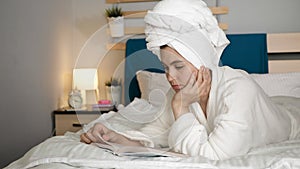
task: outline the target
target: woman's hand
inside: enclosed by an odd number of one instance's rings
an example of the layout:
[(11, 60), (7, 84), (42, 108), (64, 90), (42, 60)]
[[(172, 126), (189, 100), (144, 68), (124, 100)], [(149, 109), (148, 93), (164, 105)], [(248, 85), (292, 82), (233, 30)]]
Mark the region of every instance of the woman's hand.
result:
[(199, 102), (200, 105), (206, 117), (206, 109), (209, 96), (209, 94), (211, 86), (211, 73), (209, 69), (204, 67), (205, 66), (201, 66), (201, 67), (198, 72), (199, 73), (193, 72), (193, 73), (190, 78), (186, 85), (178, 92), (175, 94), (172, 100), (172, 107), (175, 118), (176, 119), (180, 117), (181, 115), (189, 112), (189, 105), (190, 105), (195, 102)]
[(89, 144), (93, 142), (96, 143), (98, 143), (107, 144), (103, 141), (110, 142), (125, 145), (137, 146), (141, 146), (142, 145), (141, 143), (137, 141), (131, 140), (109, 129), (102, 124), (100, 123), (96, 123), (89, 131), (80, 135), (80, 141), (85, 143)]
[(79, 141), (89, 144), (93, 142), (98, 143), (105, 143), (102, 140), (102, 139), (106, 141), (111, 141), (113, 142), (117, 136), (117, 134), (111, 130), (110, 130), (102, 124), (100, 123), (96, 123), (93, 127), (88, 130), (88, 132), (81, 134), (80, 138), (81, 140)]

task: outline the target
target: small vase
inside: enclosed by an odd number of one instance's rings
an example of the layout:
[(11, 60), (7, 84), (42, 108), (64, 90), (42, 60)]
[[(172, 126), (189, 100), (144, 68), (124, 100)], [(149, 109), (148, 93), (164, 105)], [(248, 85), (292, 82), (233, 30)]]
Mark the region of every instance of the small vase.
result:
[(112, 101), (113, 104), (117, 106), (120, 104), (121, 104), (121, 100), (122, 90), (121, 86), (106, 86), (106, 89), (107, 99)]
[(108, 18), (107, 17), (109, 26), (110, 30), (110, 33), (112, 37), (120, 37), (124, 36), (124, 17), (122, 16), (118, 16), (120, 17), (112, 17)]

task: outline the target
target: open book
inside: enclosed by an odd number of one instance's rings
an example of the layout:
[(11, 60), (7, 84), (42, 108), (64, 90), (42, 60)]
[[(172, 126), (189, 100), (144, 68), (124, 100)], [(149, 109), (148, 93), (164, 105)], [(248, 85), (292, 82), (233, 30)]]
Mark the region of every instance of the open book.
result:
[(126, 146), (118, 144), (105, 141), (102, 137), (100, 137), (101, 139), (105, 144), (101, 143), (91, 143), (94, 145), (101, 148), (106, 150), (118, 156), (127, 156), (146, 157), (188, 157), (187, 155), (174, 152), (173, 152), (168, 149), (158, 149), (140, 146)]

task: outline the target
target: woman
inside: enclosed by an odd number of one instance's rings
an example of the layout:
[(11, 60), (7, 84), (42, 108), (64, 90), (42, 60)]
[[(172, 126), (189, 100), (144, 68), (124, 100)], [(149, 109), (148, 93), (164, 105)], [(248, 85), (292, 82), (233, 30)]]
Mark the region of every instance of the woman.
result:
[(290, 113), (274, 105), (258, 85), (249, 78), (248, 74), (241, 70), (235, 70), (228, 67), (218, 67), (219, 59), (224, 49), (229, 43), (224, 33), (218, 26), (217, 22), (204, 2), (200, 0), (163, 0), (157, 4), (153, 10), (148, 12), (145, 18), (146, 24), (147, 47), (159, 57), (165, 69), (167, 78), (173, 89), (169, 91), (167, 95), (168, 101), (163, 109), (163, 113), (159, 118), (137, 131), (121, 132), (112, 130), (99, 123), (94, 125), (88, 132), (81, 135), (81, 141), (86, 143), (101, 142), (100, 136), (105, 140), (126, 145), (135, 145), (155, 147), (169, 147), (175, 151), (193, 156), (204, 156), (208, 158), (217, 160), (245, 154), (252, 148), (286, 140), (296, 138), (298, 133), (294, 129), (297, 122), (292, 122)]

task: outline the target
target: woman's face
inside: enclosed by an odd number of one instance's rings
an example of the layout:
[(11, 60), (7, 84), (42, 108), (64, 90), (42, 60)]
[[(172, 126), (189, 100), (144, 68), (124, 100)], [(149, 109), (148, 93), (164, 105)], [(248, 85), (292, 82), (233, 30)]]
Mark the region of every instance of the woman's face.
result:
[(167, 79), (172, 87), (176, 92), (180, 91), (187, 83), (191, 76), (193, 72), (198, 72), (196, 68), (189, 62), (178, 53), (177, 51), (170, 47), (166, 46), (167, 47), (163, 47), (160, 51), (161, 61), (165, 69)]

